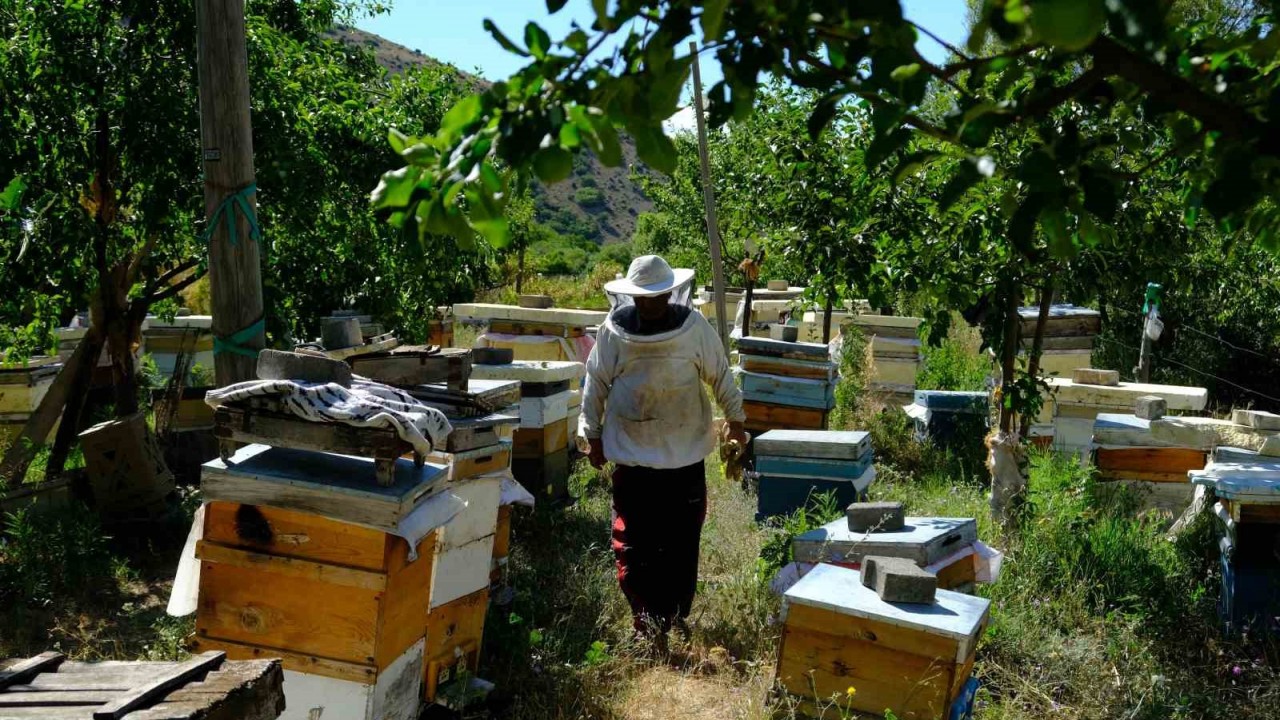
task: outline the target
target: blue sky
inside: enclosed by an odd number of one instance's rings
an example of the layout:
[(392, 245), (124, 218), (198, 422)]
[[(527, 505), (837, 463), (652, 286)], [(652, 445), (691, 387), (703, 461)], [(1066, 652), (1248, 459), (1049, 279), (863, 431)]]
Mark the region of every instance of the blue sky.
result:
[[(503, 50), (482, 27), (483, 19), (490, 18), (511, 38), (520, 42), (525, 24), (531, 19), (542, 25), (555, 41), (566, 34), (573, 18), (586, 28), (594, 17), (589, 0), (571, 0), (558, 14), (548, 15), (544, 0), (395, 0), (390, 13), (357, 21), (358, 26), (397, 43), (491, 79), (507, 77), (522, 66), (522, 59)], [(962, 46), (966, 39), (964, 0), (903, 0), (906, 16), (953, 44)], [(932, 40), (923, 37), (918, 45), (925, 56), (936, 62), (946, 58), (946, 51)], [(703, 61), (704, 85), (708, 86), (721, 77), (716, 63)]]

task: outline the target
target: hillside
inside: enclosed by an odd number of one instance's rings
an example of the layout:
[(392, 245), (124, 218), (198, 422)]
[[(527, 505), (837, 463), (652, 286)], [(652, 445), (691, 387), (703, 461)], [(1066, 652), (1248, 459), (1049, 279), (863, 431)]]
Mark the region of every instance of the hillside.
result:
[[(579, 235), (603, 244), (629, 241), (634, 231), (637, 215), (652, 209), (652, 204), (632, 177), (633, 171), (643, 173), (648, 171), (638, 164), (634, 143), (626, 134), (621, 136), (624, 164), (615, 168), (606, 167), (590, 154), (579, 155), (575, 160), (574, 172), (568, 180), (551, 186), (538, 185), (535, 189), (540, 221), (564, 235)], [(447, 65), (415, 49), (410, 49), (374, 34), (350, 26), (339, 26), (329, 35), (372, 49), (380, 65), (392, 72), (401, 72), (414, 67)], [(454, 68), (461, 77), (483, 88), (487, 83), (484, 79)]]

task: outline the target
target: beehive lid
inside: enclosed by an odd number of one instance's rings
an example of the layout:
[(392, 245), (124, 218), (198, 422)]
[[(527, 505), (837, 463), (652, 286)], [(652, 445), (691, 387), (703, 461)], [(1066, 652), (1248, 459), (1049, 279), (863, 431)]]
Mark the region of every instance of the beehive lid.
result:
[(754, 452), (758, 455), (771, 455), (787, 457), (838, 459), (857, 459), (872, 451), (869, 433), (864, 431), (830, 431), (781, 429), (768, 431), (754, 439)]
[[(1090, 317), (1100, 317), (1100, 311), (1094, 309), (1076, 306), (1069, 304), (1056, 304), (1050, 306), (1048, 317), (1052, 319), (1057, 318), (1077, 317), (1081, 318)], [(1018, 309), (1019, 316), (1023, 319), (1038, 319), (1039, 311), (1039, 306), (1025, 306)]]
[(476, 364), (472, 366), (471, 380), (488, 379), (517, 380), (522, 382), (539, 383), (547, 383), (578, 379), (585, 376), (585, 365), (579, 362), (563, 361), (533, 361), (515, 360), (509, 364), (497, 365)]
[(868, 533), (849, 530), (847, 518), (842, 517), (823, 526), (796, 536), (793, 540), (793, 556), (799, 562), (822, 562), (827, 561), (857, 563), (865, 555), (879, 555), (911, 559), (922, 567), (928, 565), (972, 544), (977, 540), (976, 521), (970, 518), (906, 517), (901, 531)]
[(946, 590), (939, 589), (932, 605), (885, 602), (871, 589), (862, 584), (860, 571), (833, 565), (819, 564), (786, 592), (784, 598), (787, 605), (803, 605), (826, 610), (842, 615), (864, 618), (955, 640), (961, 645), (957, 660), (963, 661), (971, 652), (988, 617), (990, 600)]
[(1098, 413), (1093, 425), (1093, 438), (1095, 443), (1102, 446), (1133, 447), (1155, 447), (1168, 446), (1169, 444), (1155, 439), (1151, 432), (1150, 421), (1131, 414), (1107, 413)]
[(986, 412), (988, 408), (988, 394), (984, 392), (975, 392), (928, 390), (917, 390), (914, 394), (914, 404), (935, 411), (950, 412)]
[(465, 303), (454, 305), (454, 315), (460, 320), (500, 320), (562, 324), (578, 327), (602, 324), (608, 316), (608, 312), (567, 308), (527, 308), (499, 304), (477, 303)]
[(740, 353), (764, 355), (797, 359), (827, 359), (830, 355), (830, 350), (827, 345), (819, 343), (789, 342), (759, 337), (744, 337), (737, 340), (737, 346)]
[(411, 460), (401, 458), (395, 461), (393, 484), (384, 488), (375, 481), (374, 459), (252, 444), (241, 448), (226, 462), (216, 459), (202, 465), (201, 483), (204, 500), (257, 504), (308, 513), (394, 532), (400, 522), (425, 500), (443, 488), (447, 479), (447, 466), (425, 462), (422, 468), (415, 468)]
[(1224, 463), (1212, 462), (1203, 469), (1189, 473), (1193, 483), (1212, 488), (1216, 495), (1251, 504), (1280, 504), (1280, 458), (1273, 461), (1237, 462)]
[(1205, 409), (1208, 392), (1206, 388), (1198, 387), (1122, 382), (1115, 386), (1107, 386), (1076, 384), (1069, 378), (1051, 378), (1048, 382), (1049, 388), (1057, 403), (1085, 405), (1094, 407), (1131, 408), (1138, 397), (1146, 395), (1155, 395), (1164, 398), (1170, 411), (1199, 411)]

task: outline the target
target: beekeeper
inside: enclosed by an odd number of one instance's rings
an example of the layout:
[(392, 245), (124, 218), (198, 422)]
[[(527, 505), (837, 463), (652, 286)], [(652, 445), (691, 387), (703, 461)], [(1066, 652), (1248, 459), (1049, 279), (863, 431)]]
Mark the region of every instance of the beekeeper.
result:
[(696, 589), (700, 535), (707, 507), (704, 458), (716, 448), (712, 408), (702, 383), (708, 383), (727, 421), (726, 439), (745, 443), (743, 402), (716, 330), (691, 305), (693, 269), (672, 269), (663, 258), (652, 255), (635, 258), (625, 277), (609, 282), (604, 288), (612, 307), (589, 358), (583, 400), (583, 433), (589, 444), (589, 460), (597, 469), (614, 462), (612, 544), (620, 586), (631, 607), (637, 632), (661, 643), (674, 622), (683, 629)]

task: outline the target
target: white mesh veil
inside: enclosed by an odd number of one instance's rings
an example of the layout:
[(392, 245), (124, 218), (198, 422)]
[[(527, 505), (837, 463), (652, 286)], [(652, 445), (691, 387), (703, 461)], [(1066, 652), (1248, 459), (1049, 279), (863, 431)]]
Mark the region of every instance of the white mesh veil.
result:
[[(668, 304), (693, 309), (692, 301), (694, 281), (692, 277), (691, 279), (673, 289)], [(610, 312), (629, 305), (634, 305), (634, 297), (629, 295), (612, 293), (605, 291), (610, 303)]]

